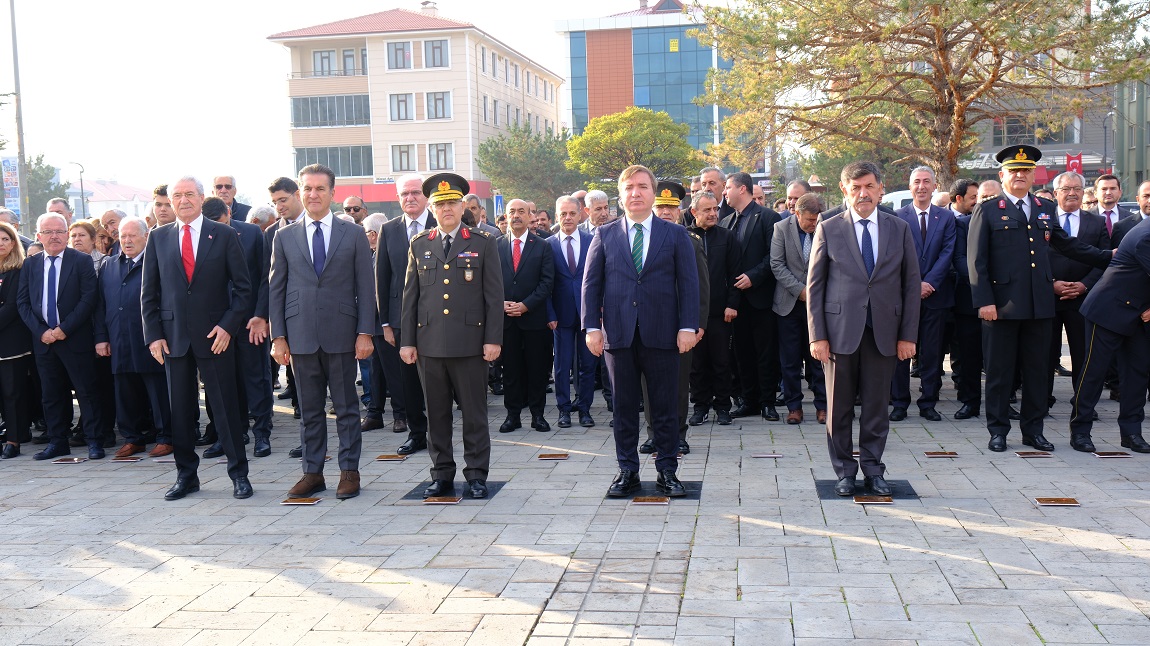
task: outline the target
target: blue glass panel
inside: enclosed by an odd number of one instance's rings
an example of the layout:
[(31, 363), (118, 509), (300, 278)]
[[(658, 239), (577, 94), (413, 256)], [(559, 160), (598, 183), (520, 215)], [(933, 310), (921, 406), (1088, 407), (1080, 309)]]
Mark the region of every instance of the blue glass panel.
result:
[(634, 89), (634, 105), (641, 107), (647, 107), (650, 103), (650, 88), (643, 86), (636, 86)]

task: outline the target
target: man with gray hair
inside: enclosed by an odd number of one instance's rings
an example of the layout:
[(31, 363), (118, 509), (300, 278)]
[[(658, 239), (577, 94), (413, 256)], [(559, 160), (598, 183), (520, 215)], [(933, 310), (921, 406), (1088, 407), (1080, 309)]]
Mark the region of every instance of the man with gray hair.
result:
[(578, 226), (587, 233), (594, 233), (596, 228), (610, 221), (610, 201), (608, 196), (603, 190), (592, 190), (587, 193), (583, 200), (587, 213), (587, 218)]
[(274, 208), (269, 205), (260, 205), (252, 208), (249, 212), (247, 222), (259, 226), (263, 232), (276, 221), (276, 212)]
[(107, 253), (110, 256), (120, 253), (121, 249), (119, 241), (119, 224), (124, 218), (128, 217), (124, 211), (119, 209), (110, 209), (101, 215), (100, 222), (103, 227), (112, 238), (113, 242)]
[(68, 201), (64, 198), (55, 197), (50, 199), (46, 205), (46, 212), (53, 213), (63, 217), (66, 223), (66, 227), (70, 227), (72, 223), (73, 211)]
[[(720, 222), (729, 215), (734, 213), (735, 209), (727, 203), (726, 194), (726, 185), (727, 175), (720, 169), (714, 166), (703, 168), (700, 172), (700, 177), (701, 189), (710, 193), (720, 198), (719, 211)], [(748, 197), (750, 194), (750, 189), (748, 189)]]
[(0, 222), (4, 222), (9, 224), (16, 228), (18, 237), (21, 244), (26, 252), (28, 248), (34, 241), (19, 233), (20, 219), (16, 213), (8, 209), (0, 209)]

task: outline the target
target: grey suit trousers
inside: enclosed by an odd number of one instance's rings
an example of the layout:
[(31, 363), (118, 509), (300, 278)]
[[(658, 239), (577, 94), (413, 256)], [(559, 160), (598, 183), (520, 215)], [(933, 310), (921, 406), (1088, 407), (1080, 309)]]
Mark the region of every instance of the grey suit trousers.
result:
[[(882, 458), (889, 430), (888, 406), (889, 386), (898, 357), (882, 355), (876, 346), (872, 329), (866, 326), (858, 349), (852, 354), (831, 354), (830, 361), (823, 364), (828, 400), (828, 422), (827, 442), (832, 465), (838, 478), (855, 477), (860, 465), (864, 476), (884, 475), (885, 469)], [(852, 456), (854, 407), (856, 395), (861, 397), (858, 463)]]
[(303, 473), (322, 473), (327, 453), (328, 433), (326, 415), (326, 401), (329, 388), (336, 413), (336, 428), (339, 440), (338, 462), (340, 469), (358, 471), (361, 452), (362, 435), (359, 417), (359, 400), (355, 385), (358, 364), (353, 352), (328, 353), (322, 350), (311, 354), (291, 354), (291, 362), (294, 373), (301, 415), (301, 442), (303, 449)]

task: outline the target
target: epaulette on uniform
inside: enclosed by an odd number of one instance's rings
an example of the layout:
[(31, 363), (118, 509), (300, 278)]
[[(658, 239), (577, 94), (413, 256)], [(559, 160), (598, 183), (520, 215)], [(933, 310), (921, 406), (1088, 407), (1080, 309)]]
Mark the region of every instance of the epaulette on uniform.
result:
[(470, 231), (476, 234), (489, 238), (492, 237), (490, 233), (484, 230), (477, 227), (469, 227)]
[(688, 234), (693, 238), (700, 241), (702, 240), (700, 236), (697, 234), (688, 230)]
[(429, 235), (429, 232), (434, 230), (434, 228), (430, 229), (426, 229), (417, 233), (412, 239), (413, 240), (425, 237)]

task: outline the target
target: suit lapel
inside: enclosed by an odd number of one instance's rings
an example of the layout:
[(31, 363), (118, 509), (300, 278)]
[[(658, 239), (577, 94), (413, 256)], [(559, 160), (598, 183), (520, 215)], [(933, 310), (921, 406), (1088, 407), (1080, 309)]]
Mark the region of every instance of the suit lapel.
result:
[[(447, 258), (443, 248), (443, 243), (444, 235), (441, 230), (436, 232), (434, 240), (431, 240), (432, 253), (440, 262), (446, 262)], [(456, 242), (453, 238), (453, 247)], [(458, 238), (458, 230), (456, 236), (454, 237)]]
[[(310, 263), (313, 259), (308, 246), (307, 235), (308, 235), (306, 223), (308, 221), (304, 221), (298, 222), (298, 231), (295, 231), (294, 237), (296, 241), (298, 249), (305, 259)], [(307, 217), (306, 215), (302, 215), (299, 217)]]
[(506, 236), (500, 240), (499, 248), (500, 258), (505, 275), (513, 275), (514, 271), (512, 255), (512, 250), (514, 239)]
[[(883, 230), (882, 234), (879, 237), (879, 246), (877, 253), (873, 275), (877, 274), (887, 259), (893, 244), (891, 239), (893, 226), (890, 216), (876, 209), (877, 221)], [(861, 249), (860, 251), (860, 260), (861, 258)]]
[(199, 244), (197, 249), (195, 265), (193, 272), (192, 283), (200, 272), (200, 269), (204, 264), (214, 241), (214, 234), (210, 232), (209, 220), (205, 219), (200, 234)]
[(866, 276), (866, 269), (859, 244), (856, 236), (852, 217), (848, 208), (840, 216), (847, 235), (845, 236), (850, 252), (862, 274)]
[[(651, 233), (651, 237), (646, 256), (644, 260), (644, 269), (648, 265), (650, 261), (654, 259), (666, 240), (667, 236), (670, 232), (666, 223), (653, 215), (649, 221)], [(658, 219), (659, 224), (655, 224)]]
[(330, 239), (329, 247), (326, 251), (326, 259), (324, 263), (324, 267), (321, 274), (326, 272), (328, 267), (332, 264), (329, 260), (334, 257), (336, 252), (343, 240), (345, 235), (346, 227), (334, 225), (336, 221), (343, 221), (333, 217), (333, 223)]
[(60, 268), (57, 286), (57, 293), (59, 293), (61, 285), (62, 287), (70, 277), (73, 270), (73, 263), (71, 258), (68, 257), (72, 255), (65, 252), (61, 254)]

